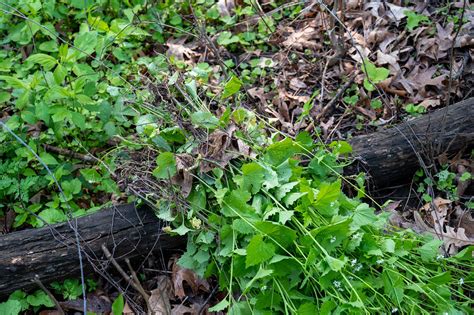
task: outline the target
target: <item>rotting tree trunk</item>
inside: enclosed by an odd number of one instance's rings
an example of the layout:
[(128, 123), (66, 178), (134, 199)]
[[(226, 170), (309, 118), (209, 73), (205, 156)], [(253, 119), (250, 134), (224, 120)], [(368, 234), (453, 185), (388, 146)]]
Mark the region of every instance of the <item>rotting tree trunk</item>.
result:
[(354, 174), (360, 171), (368, 172), (369, 182), (377, 187), (386, 187), (410, 181), (416, 170), (422, 167), (422, 162), (430, 170), (433, 163), (441, 154), (454, 154), (463, 149), (472, 149), (474, 144), (474, 98), (470, 98), (401, 124), (389, 129), (362, 136), (358, 136), (349, 141), (353, 148), (353, 152), (358, 161), (346, 169), (347, 174)]
[[(80, 268), (74, 231), (67, 222), (38, 229), (29, 229), (0, 236), (0, 297), (3, 297), (17, 289), (28, 289), (36, 286), (33, 282), (35, 275), (39, 276), (40, 281), (47, 283), (56, 280), (78, 275)], [(101, 245), (105, 244), (117, 261), (142, 255), (144, 256), (154, 250), (178, 249), (184, 247), (185, 239), (164, 234), (161, 229), (162, 225), (153, 213), (147, 206), (136, 209), (133, 205), (124, 205), (105, 209), (93, 214), (77, 219), (77, 230), (80, 235), (84, 267), (88, 270), (104, 271), (104, 266), (108, 264), (101, 249)]]

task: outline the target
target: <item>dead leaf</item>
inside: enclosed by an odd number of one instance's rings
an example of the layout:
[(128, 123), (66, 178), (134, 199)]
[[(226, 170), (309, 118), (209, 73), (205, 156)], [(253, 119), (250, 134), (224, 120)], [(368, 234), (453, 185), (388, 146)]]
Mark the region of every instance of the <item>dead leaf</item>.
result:
[(398, 64), (398, 57), (394, 55), (395, 53), (390, 54), (386, 54), (378, 50), (377, 53), (377, 61), (376, 61), (378, 65), (382, 65), (389, 64), (392, 66), (397, 70), (401, 69), (400, 68)]
[(217, 6), (221, 17), (230, 16), (231, 16), (231, 12), (233, 11), (235, 7), (235, 3), (234, 0), (220, 0), (217, 2)]
[(458, 221), (458, 226), (464, 228), (467, 236), (470, 237), (474, 237), (474, 219), (469, 210), (465, 209), (463, 209), (459, 206), (458, 205), (455, 209), (455, 213)]
[(171, 39), (171, 38), (167, 41), (166, 46), (168, 46), (168, 49), (166, 53), (167, 56), (174, 56), (176, 59), (181, 60), (191, 60), (194, 56), (195, 58), (196, 54), (192, 49), (190, 45), (186, 45), (185, 43), (187, 39), (188, 38), (183, 38), (175, 39)]
[(198, 304), (193, 303), (191, 306), (192, 307), (185, 306), (181, 304), (177, 306), (174, 306), (171, 313), (173, 315), (199, 315), (199, 310), (200, 312), (201, 308)]
[(230, 126), (227, 131), (216, 130), (209, 135), (208, 140), (201, 144), (199, 150), (200, 154), (204, 157), (210, 161), (202, 161), (200, 165), (200, 169), (202, 173), (208, 172), (217, 166), (225, 167), (231, 159), (235, 158), (235, 154), (231, 153), (229, 149), (233, 132), (235, 130), (235, 126)]
[[(107, 313), (111, 311), (111, 305), (112, 305), (110, 301), (107, 297), (103, 296), (99, 296), (95, 294), (87, 294), (87, 310), (94, 313)], [(83, 310), (83, 299), (77, 299), (75, 300), (71, 300), (62, 302), (58, 302), (64, 310), (68, 310), (81, 311)]]
[(404, 11), (408, 10), (410, 8), (398, 6), (394, 4), (386, 2), (385, 4), (388, 6), (390, 10), (389, 11), (391, 12), (387, 12), (386, 15), (387, 16), (397, 22), (401, 21), (402, 19), (406, 17), (406, 16), (404, 13)]
[(291, 79), (289, 85), (290, 88), (296, 91), (307, 88), (307, 85), (302, 81), (296, 77), (295, 77)]
[(363, 107), (359, 106), (354, 106), (354, 108), (365, 116), (369, 118), (370, 120), (374, 121), (378, 118), (377, 117), (374, 111), (370, 109), (367, 109)]
[(170, 297), (172, 293), (172, 286), (171, 281), (168, 276), (159, 276), (158, 281), (157, 288), (151, 291), (151, 295), (148, 301), (148, 304), (150, 308), (149, 313), (153, 315), (170, 314), (171, 310)]
[(432, 107), (436, 107), (440, 105), (440, 103), (441, 103), (439, 99), (429, 99), (429, 98), (424, 100), (418, 105), (420, 105), (427, 109)]
[(176, 154), (176, 167), (177, 171), (176, 175), (172, 179), (172, 183), (181, 186), (181, 192), (184, 197), (188, 197), (192, 189), (193, 177), (189, 169), (193, 166), (194, 159), (191, 155), (184, 153), (186, 154)]
[(208, 282), (206, 280), (199, 278), (197, 274), (193, 271), (189, 269), (183, 268), (177, 264), (177, 258), (172, 261), (173, 264), (172, 269), (172, 282), (175, 296), (182, 299), (188, 295), (185, 290), (185, 286), (189, 287), (193, 296), (197, 295), (200, 290), (205, 292), (209, 292), (210, 287)]
[(135, 314), (130, 307), (126, 301), (124, 307), (124, 308), (122, 312), (122, 315), (135, 315)]
[(290, 34), (286, 40), (282, 43), (285, 47), (290, 48), (294, 48), (300, 51), (306, 49), (304, 48), (309, 48), (314, 50), (318, 50), (322, 48), (322, 45), (315, 39), (319, 37), (319, 32), (313, 27), (306, 27), (302, 29), (297, 31), (292, 30), (292, 34)]
[[(422, 232), (427, 232), (442, 240), (449, 255), (455, 255), (461, 247), (469, 245), (474, 245), (474, 239), (467, 237), (465, 233), (465, 228), (459, 227), (456, 229), (450, 226), (443, 226), (444, 220), (446, 216), (445, 213), (447, 201), (451, 202), (451, 201), (439, 198), (438, 203), (438, 216), (435, 220), (435, 223), (438, 219), (440, 224), (434, 224), (433, 228), (426, 224), (418, 211), (414, 211), (414, 218), (418, 229)], [(426, 208), (426, 204), (425, 206), (422, 208)]]

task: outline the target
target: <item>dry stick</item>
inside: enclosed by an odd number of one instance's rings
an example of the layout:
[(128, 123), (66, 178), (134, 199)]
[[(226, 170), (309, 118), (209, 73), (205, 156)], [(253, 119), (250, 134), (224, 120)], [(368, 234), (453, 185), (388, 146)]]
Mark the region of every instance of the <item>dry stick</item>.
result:
[(321, 112), (317, 115), (316, 119), (320, 119), (324, 117), (328, 112), (335, 104), (337, 101), (343, 94), (348, 87), (353, 83), (355, 78), (353, 77), (352, 77), (340, 88), (336, 94), (331, 100), (329, 103), (324, 106)]
[(98, 159), (88, 154), (87, 155), (75, 152), (69, 149), (61, 148), (47, 144), (42, 145), (46, 151), (58, 154), (75, 158), (81, 160), (85, 162), (96, 162)]
[[(60, 315), (64, 315), (65, 314), (60, 304), (54, 296), (44, 285), (41, 281), (38, 275), (35, 275), (33, 282), (35, 282), (49, 297), (53, 302), (55, 304), (56, 308)], [(86, 297), (83, 298), (86, 299)]]
[(147, 294), (141, 285), (138, 281), (133, 275), (133, 273), (130, 277), (122, 268), (115, 259), (105, 245), (106, 244), (102, 244), (101, 248), (105, 255), (108, 260), (113, 264), (116, 269), (121, 275), (128, 283), (130, 285), (143, 297), (147, 306), (147, 309), (150, 310), (149, 299), (150, 296)]

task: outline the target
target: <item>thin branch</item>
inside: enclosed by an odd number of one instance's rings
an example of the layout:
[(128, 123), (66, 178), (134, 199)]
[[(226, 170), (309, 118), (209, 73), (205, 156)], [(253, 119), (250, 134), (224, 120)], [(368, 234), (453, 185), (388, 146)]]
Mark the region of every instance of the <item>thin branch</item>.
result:
[[(57, 310), (60, 315), (64, 315), (65, 314), (60, 304), (54, 296), (44, 285), (41, 281), (38, 275), (35, 275), (33, 282), (35, 282), (49, 297), (53, 302), (55, 305)], [(84, 298), (85, 299), (86, 299), (85, 295)]]

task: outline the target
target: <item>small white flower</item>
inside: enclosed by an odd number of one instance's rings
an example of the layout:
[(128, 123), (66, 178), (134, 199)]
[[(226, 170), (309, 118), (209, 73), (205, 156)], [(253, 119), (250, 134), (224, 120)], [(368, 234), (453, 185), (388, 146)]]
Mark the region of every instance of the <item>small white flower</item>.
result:
[(462, 278), (460, 278), (458, 283), (460, 284), (458, 285), (463, 285), (464, 283), (464, 279)]
[(363, 266), (362, 265), (361, 263), (360, 263), (356, 265), (354, 269), (355, 272), (357, 272), (361, 270)]
[(333, 280), (333, 284), (336, 288), (340, 288), (341, 284), (339, 281), (335, 280), (334, 282)]
[(378, 264), (379, 264), (379, 265), (384, 263), (384, 260), (383, 259), (379, 259), (375, 262)]
[(353, 259), (352, 261), (351, 259), (351, 266), (355, 266), (357, 262), (357, 259)]
[(440, 256), (439, 254), (436, 258), (436, 260), (440, 260), (444, 258), (444, 256), (440, 254)]
[(330, 242), (330, 243), (334, 243), (336, 241), (336, 237), (335, 236), (331, 237)]
[(267, 287), (266, 285), (262, 287), (262, 291), (264, 291), (268, 288)]
[(394, 313), (398, 312), (398, 308), (393, 308), (391, 311), (391, 313)]

